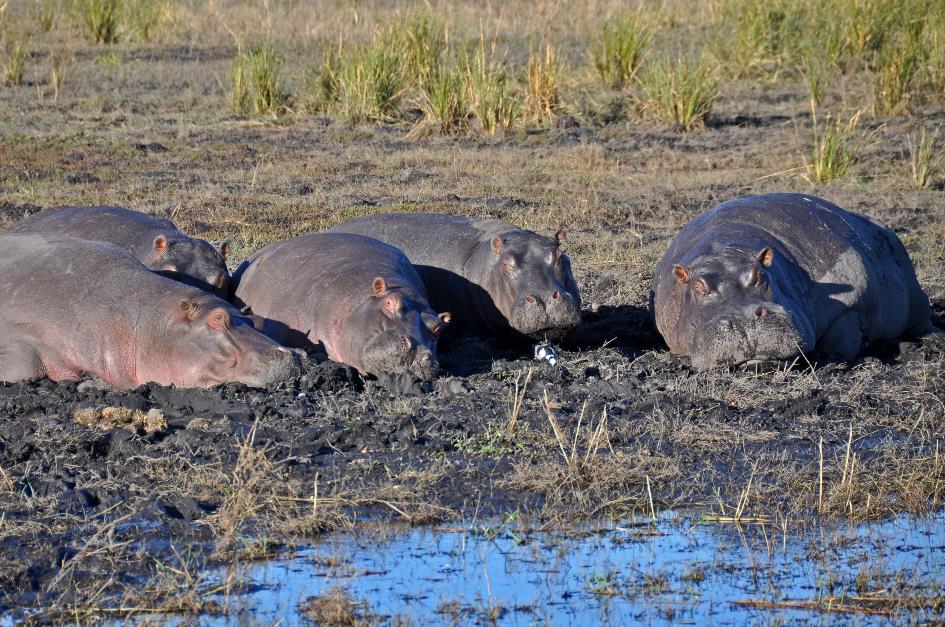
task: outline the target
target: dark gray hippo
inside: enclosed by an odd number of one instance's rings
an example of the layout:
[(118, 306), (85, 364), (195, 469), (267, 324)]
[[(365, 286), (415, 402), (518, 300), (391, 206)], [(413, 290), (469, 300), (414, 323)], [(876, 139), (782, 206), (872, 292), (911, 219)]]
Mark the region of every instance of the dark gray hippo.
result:
[(504, 338), (559, 339), (575, 328), (581, 321), (580, 298), (570, 267), (569, 259), (559, 248), (566, 235), (561, 230), (552, 239), (499, 220), (471, 218), (433, 213), (384, 213), (354, 219), (332, 228), (331, 232), (356, 233), (376, 238), (401, 249), (416, 267), (430, 295), (431, 305), (436, 309), (450, 309), (461, 328), (476, 333), (484, 332)]
[(436, 314), (430, 307), (422, 281), (404, 254), (393, 247), (368, 237), (336, 233), (313, 233), (270, 245), (257, 252), (241, 265), (234, 275), (234, 303), (265, 319), (264, 333), (284, 345), (309, 349), (321, 341), (330, 359), (353, 366), (361, 372), (379, 375), (410, 373), (426, 380), (432, 379), (438, 371), (436, 348), (438, 336), (450, 319), (447, 313)]
[(171, 221), (123, 208), (107, 206), (63, 206), (42, 211), (29, 216), (10, 226), (8, 233), (48, 233), (113, 243), (129, 251), (148, 268), (176, 280), (213, 293), (224, 298), (228, 295), (229, 274), (224, 261), (229, 247), (226, 242), (218, 248), (203, 240), (191, 237), (181, 232)]
[(126, 251), (112, 244), (46, 234), (0, 234), (0, 381), (9, 382), (47, 377), (56, 381), (94, 376), (117, 388), (133, 388), (149, 382), (184, 387), (207, 387), (227, 381), (262, 387), (287, 375), (295, 367), (295, 356), (255, 329), (253, 320), (239, 313), (232, 305), (205, 292), (152, 273)]
[(929, 300), (919, 286), (913, 266), (901, 242), (891, 230), (862, 216), (850, 213), (823, 199), (803, 194), (778, 193), (738, 198), (716, 206), (687, 224), (672, 242), (654, 273), (652, 307), (656, 325), (672, 352), (690, 356), (695, 368), (783, 361), (814, 351), (827, 358), (853, 360), (873, 341), (920, 335), (931, 331)]

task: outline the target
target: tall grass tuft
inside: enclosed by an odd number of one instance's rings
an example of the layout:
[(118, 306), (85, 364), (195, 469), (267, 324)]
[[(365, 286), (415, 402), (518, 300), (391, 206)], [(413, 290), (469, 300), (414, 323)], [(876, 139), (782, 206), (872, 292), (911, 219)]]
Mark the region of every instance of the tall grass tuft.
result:
[(830, 62), (816, 51), (812, 50), (804, 54), (798, 68), (798, 72), (801, 76), (807, 90), (811, 107), (815, 108), (821, 105), (834, 70)]
[(400, 22), (395, 24), (385, 36), (392, 47), (400, 50), (404, 65), (404, 74), (407, 80), (419, 81), (435, 69), (439, 65), (447, 50), (447, 30), (445, 22), (433, 17), (429, 9), (424, 7), (415, 9)]
[(941, 125), (932, 130), (924, 124), (919, 133), (908, 138), (910, 153), (913, 185), (917, 189), (926, 189), (940, 177), (945, 171), (945, 143), (941, 138)]
[(59, 0), (42, 0), (38, 6), (38, 13), (37, 18), (40, 29), (44, 32), (50, 32), (54, 27), (56, 23), (60, 9)]
[(509, 80), (508, 72), (502, 63), (496, 61), (486, 53), (485, 41), (481, 38), (478, 50), (472, 54), (472, 59), (467, 53), (466, 62), (466, 90), (470, 110), (479, 123), (482, 130), (486, 135), (492, 135), (510, 128), (521, 116), (520, 106)]
[(27, 51), (27, 43), (25, 39), (18, 38), (12, 39), (12, 38), (5, 43), (5, 59), (3, 67), (3, 72), (4, 84), (11, 86), (21, 85), (23, 81)]
[(680, 125), (684, 130), (688, 131), (703, 125), (718, 95), (718, 81), (704, 56), (697, 57), (682, 56), (674, 60), (661, 59), (654, 63), (641, 79), (641, 85), (646, 98), (645, 103), (648, 109), (661, 121)]
[(465, 82), (465, 75), (462, 69), (453, 63), (443, 61), (422, 77), (419, 84), (420, 98), (420, 107), (424, 115), (424, 120), (437, 126), (441, 133), (448, 134), (456, 132), (465, 127), (469, 115)]
[(927, 58), (928, 53), (924, 46), (919, 33), (899, 33), (900, 36), (883, 47), (876, 55), (873, 89), (874, 93), (874, 105), (877, 113), (883, 114), (892, 112), (908, 104), (914, 92), (917, 77)]
[(88, 34), (95, 44), (111, 44), (118, 42), (121, 17), (121, 0), (75, 0), (74, 6)]
[(751, 0), (722, 0), (718, 8), (719, 26), (713, 45), (715, 54), (728, 74), (736, 78), (776, 74), (786, 59), (796, 59), (806, 39), (810, 24), (809, 3), (804, 0), (773, 0), (762, 2)]
[(811, 182), (818, 184), (827, 183), (844, 177), (856, 159), (861, 146), (855, 140), (862, 112), (858, 111), (845, 122), (839, 120), (834, 120), (828, 115), (823, 125), (819, 129), (815, 113), (813, 133), (814, 145), (810, 161), (807, 167), (808, 177)]
[(50, 60), (49, 83), (53, 87), (54, 95), (54, 99), (58, 101), (59, 92), (65, 82), (67, 73), (69, 68), (74, 61), (72, 53), (62, 48), (50, 50), (49, 56)]
[(606, 86), (616, 89), (624, 89), (631, 85), (639, 69), (652, 36), (640, 13), (623, 12), (603, 24), (591, 49), (593, 63), (601, 79)]
[(128, 25), (140, 41), (149, 42), (156, 36), (158, 30), (171, 18), (172, 5), (166, 0), (132, 0), (125, 5), (125, 11)]
[(370, 44), (330, 54), (324, 63), (318, 79), (321, 110), (338, 114), (347, 121), (354, 124), (375, 120), (389, 120), (393, 119), (403, 97), (405, 85), (403, 60), (396, 45), (386, 38), (378, 36)]
[(546, 44), (543, 54), (537, 51), (532, 51), (526, 69), (526, 76), (524, 106), (525, 116), (540, 123), (553, 117), (556, 113), (560, 106), (559, 83), (563, 65), (556, 51), (550, 44)]
[(245, 52), (239, 51), (233, 65), (230, 98), (233, 109), (239, 114), (276, 114), (286, 98), (281, 90), (280, 73), (282, 59), (275, 51), (272, 45), (267, 43), (256, 43)]

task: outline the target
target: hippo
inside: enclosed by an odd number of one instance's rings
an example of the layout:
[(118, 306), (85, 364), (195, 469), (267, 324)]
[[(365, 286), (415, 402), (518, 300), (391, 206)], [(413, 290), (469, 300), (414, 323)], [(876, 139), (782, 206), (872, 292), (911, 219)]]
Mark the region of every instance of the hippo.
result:
[(379, 376), (411, 374), (429, 382), (438, 371), (436, 348), (438, 336), (450, 321), (449, 313), (436, 314), (429, 304), (423, 283), (405, 255), (396, 248), (364, 236), (336, 233), (312, 233), (270, 245), (260, 250), (239, 266), (234, 275), (234, 304), (265, 319), (264, 332), (283, 345), (311, 350), (320, 341), (331, 359), (352, 366), (362, 373)]
[(13, 382), (47, 377), (55, 381), (76, 380), (91, 375), (114, 387), (128, 389), (152, 382), (183, 387), (207, 387), (226, 382), (238, 382), (261, 388), (294, 372), (298, 357), (257, 330), (255, 322), (226, 302), (202, 290), (176, 282), (148, 270), (127, 251), (113, 244), (38, 233), (34, 234), (0, 234), (0, 382)]
[(191, 237), (181, 232), (171, 221), (120, 207), (106, 206), (62, 206), (35, 213), (11, 225), (7, 233), (48, 233), (113, 243), (131, 252), (145, 266), (168, 277), (226, 298), (230, 278), (225, 262), (230, 246), (225, 242), (217, 248), (203, 240)]
[(334, 227), (329, 231), (361, 234), (376, 238), (401, 249), (415, 266), (429, 293), (431, 305), (437, 310), (448, 309), (454, 312), (457, 325), (474, 334), (489, 334), (501, 339), (526, 340), (558, 340), (574, 329), (581, 321), (581, 302), (568, 257), (560, 248), (567, 236), (562, 229), (552, 239), (502, 221), (431, 213), (381, 213), (351, 220)]
[(775, 193), (742, 197), (719, 204), (687, 224), (673, 240), (655, 271), (650, 300), (656, 325), (672, 352), (689, 356), (695, 368), (752, 364), (777, 364), (815, 352), (829, 360), (852, 361), (875, 341), (919, 336), (932, 331), (930, 302), (920, 287), (913, 266), (901, 242), (891, 230), (863, 216), (848, 212), (821, 198), (803, 194)]

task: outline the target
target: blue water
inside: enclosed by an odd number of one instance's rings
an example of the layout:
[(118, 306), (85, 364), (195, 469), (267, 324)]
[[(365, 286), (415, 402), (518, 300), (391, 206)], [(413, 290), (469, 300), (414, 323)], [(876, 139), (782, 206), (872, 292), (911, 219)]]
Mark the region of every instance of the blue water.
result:
[(513, 523), (442, 528), (393, 528), (329, 535), (316, 545), (281, 560), (250, 565), (243, 574), (250, 582), (243, 594), (217, 599), (234, 613), (220, 621), (247, 620), (269, 623), (295, 624), (302, 621), (298, 606), (310, 597), (340, 586), (387, 624), (404, 617), (416, 625), (484, 623), (491, 609), (501, 625), (669, 623), (709, 624), (799, 622), (870, 624), (945, 618), (929, 609), (910, 610), (893, 618), (792, 609), (758, 609), (732, 604), (737, 600), (809, 600), (829, 595), (856, 594), (856, 578), (873, 569), (875, 576), (861, 585), (860, 592), (893, 589), (903, 581), (927, 594), (945, 594), (945, 515), (921, 519), (901, 517), (878, 523), (815, 529), (783, 536), (774, 526), (706, 524), (689, 515), (665, 514), (657, 522), (631, 521), (573, 532), (527, 530)]

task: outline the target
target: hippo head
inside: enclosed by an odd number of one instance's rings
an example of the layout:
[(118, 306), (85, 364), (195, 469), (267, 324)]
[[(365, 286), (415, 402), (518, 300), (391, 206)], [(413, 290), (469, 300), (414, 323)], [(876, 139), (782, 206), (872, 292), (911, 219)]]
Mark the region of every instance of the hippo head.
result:
[(778, 285), (777, 259), (772, 248), (753, 251), (730, 247), (710, 257), (699, 258), (691, 267), (676, 264), (673, 268), (677, 283), (675, 294), (681, 308), (676, 339), (680, 345), (686, 347), (694, 366), (701, 369), (710, 367), (783, 362), (813, 348), (815, 341), (813, 326), (807, 316), (786, 298)]
[(390, 374), (410, 373), (424, 380), (432, 380), (436, 375), (439, 368), (436, 351), (438, 337), (450, 320), (450, 313), (436, 314), (428, 305), (407, 290), (389, 289), (384, 279), (377, 276), (371, 285), (371, 296), (353, 312), (341, 332), (340, 343), (345, 349), (344, 361), (353, 365), (363, 372), (374, 374)]
[(195, 291), (190, 295), (168, 306), (166, 333), (150, 347), (141, 347), (138, 368), (139, 380), (167, 384), (174, 383), (182, 387), (208, 387), (225, 382), (238, 382), (254, 387), (263, 387), (287, 376), (297, 367), (296, 357), (290, 350), (282, 347), (257, 330), (263, 324), (260, 318), (243, 315), (225, 301)]
[(515, 231), (497, 235), (492, 238), (491, 245), (494, 255), (494, 264), (490, 269), (485, 284), (497, 308), (508, 319), (510, 326), (518, 332), (537, 340), (559, 339), (575, 328), (581, 321), (580, 298), (570, 267), (568, 256), (561, 251), (560, 246), (566, 239), (565, 231), (559, 230), (553, 240), (533, 233)]
[(204, 240), (183, 236), (171, 236), (160, 234), (153, 239), (153, 249), (149, 264), (151, 269), (159, 272), (167, 277), (214, 294), (225, 299), (228, 293), (230, 278), (225, 262), (229, 249), (229, 242), (224, 242), (217, 248)]

